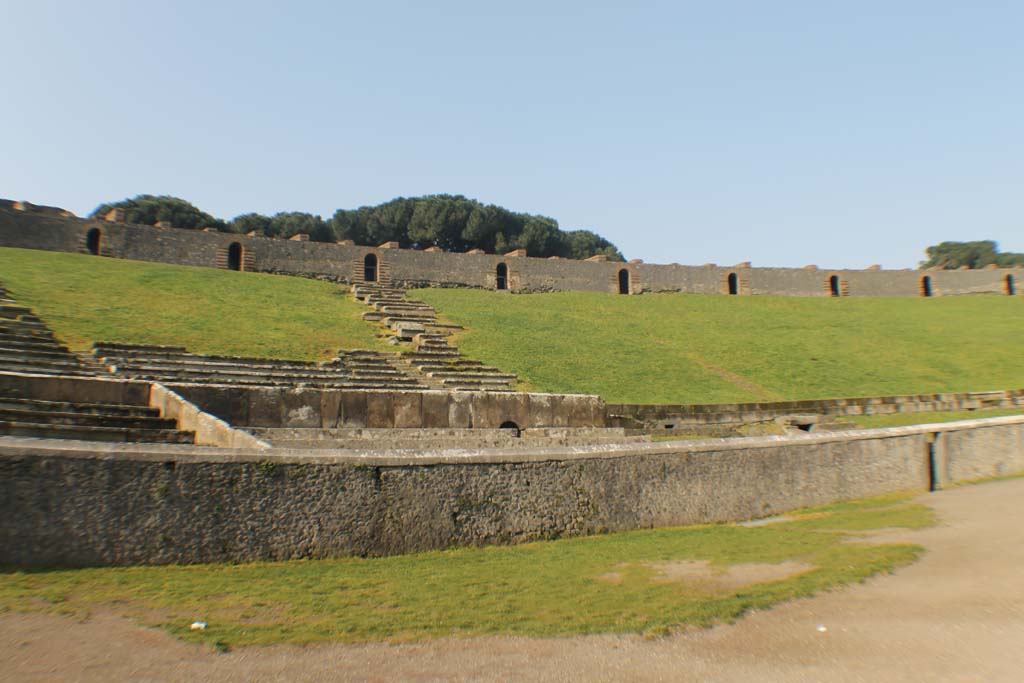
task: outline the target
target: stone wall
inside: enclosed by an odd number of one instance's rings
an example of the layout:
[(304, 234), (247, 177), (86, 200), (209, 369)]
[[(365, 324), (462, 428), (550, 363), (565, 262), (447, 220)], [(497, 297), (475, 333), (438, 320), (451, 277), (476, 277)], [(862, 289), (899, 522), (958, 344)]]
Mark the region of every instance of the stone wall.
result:
[(729, 293), (729, 277), (734, 274), (737, 293), (809, 296), (831, 296), (830, 279), (834, 276), (842, 296), (922, 296), (924, 278), (929, 278), (930, 290), (934, 296), (987, 292), (1006, 293), (1008, 276), (1013, 278), (1017, 294), (1024, 292), (1024, 272), (1020, 269), (990, 269), (969, 271), (863, 270), (838, 270), (666, 265), (583, 261), (480, 254), (456, 254), (250, 237), (223, 233), (142, 226), (76, 218), (57, 208), (27, 205), (16, 209), (14, 201), (0, 200), (0, 246), (86, 253), (89, 230), (99, 230), (99, 254), (104, 256), (205, 267), (227, 267), (229, 245), (237, 242), (242, 248), (244, 269), (317, 278), (349, 283), (361, 278), (363, 258), (369, 253), (377, 254), (380, 272), (389, 275), (392, 284), (403, 286), (452, 286), (496, 289), (497, 264), (504, 263), (508, 269), (508, 289), (513, 292), (571, 291), (619, 292), (619, 270), (627, 270), (629, 292)]
[(609, 426), (670, 432), (705, 425), (734, 425), (767, 422), (780, 417), (802, 414), (824, 415), (842, 417), (942, 411), (953, 411), (1024, 406), (1024, 389), (977, 392), (945, 393), (911, 395), (729, 404), (699, 404), (683, 405), (661, 404), (607, 404), (607, 421)]
[(23, 566), (69, 566), (238, 561), (390, 554), (467, 545), (506, 543), (661, 526), (745, 520), (806, 506), (903, 490), (925, 490), (959, 480), (1024, 471), (1024, 416), (837, 434), (526, 451), (422, 452), (411, 456), (383, 451), (324, 456), (161, 446), (102, 444), (54, 444), (30, 439), (0, 439), (0, 564)]
[(305, 428), (331, 429), (340, 427), (393, 428), (472, 428), (495, 429), (510, 421), (522, 429), (549, 427), (603, 427), (605, 423), (605, 404), (597, 396), (503, 392), (387, 391), (327, 390), (294, 388), (191, 385), (167, 385), (187, 400), (236, 427)]

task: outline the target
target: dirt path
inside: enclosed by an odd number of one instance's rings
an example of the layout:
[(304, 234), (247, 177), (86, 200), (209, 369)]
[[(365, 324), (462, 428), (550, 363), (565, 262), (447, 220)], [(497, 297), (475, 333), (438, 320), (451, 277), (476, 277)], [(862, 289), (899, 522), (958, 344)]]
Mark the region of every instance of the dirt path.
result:
[(737, 624), (648, 642), (634, 637), (600, 636), (553, 640), (506, 638), (437, 641), (422, 645), (321, 645), (302, 648), (287, 646), (243, 650), (223, 655), (181, 643), (159, 632), (138, 628), (115, 616), (99, 615), (84, 623), (45, 615), (7, 615), (0, 617), (0, 680), (21, 681), (314, 681), (347, 680), (392, 681), (482, 680), (603, 681), (1018, 681), (1024, 674), (1024, 479), (966, 487), (924, 496), (920, 499), (936, 508), (944, 522), (935, 529), (882, 535), (885, 540), (915, 540), (929, 549), (920, 563), (860, 586), (752, 615)]

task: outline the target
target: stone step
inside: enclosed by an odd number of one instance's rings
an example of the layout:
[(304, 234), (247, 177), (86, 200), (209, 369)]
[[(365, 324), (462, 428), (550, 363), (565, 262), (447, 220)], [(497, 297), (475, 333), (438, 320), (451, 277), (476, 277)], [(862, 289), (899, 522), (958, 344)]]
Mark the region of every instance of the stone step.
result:
[(93, 343), (93, 348), (100, 348), (109, 350), (128, 351), (167, 352), (174, 352), (187, 353), (187, 349), (181, 346), (140, 344), (102, 341)]
[(369, 380), (406, 379), (409, 375), (396, 371), (391, 372), (371, 371), (354, 371), (349, 375), (355, 379)]
[(194, 433), (189, 431), (171, 430), (138, 429), (66, 425), (58, 425), (0, 421), (0, 435), (9, 436), (85, 440), (94, 441), (145, 443), (180, 443), (189, 444), (194, 443)]
[(200, 360), (192, 361), (176, 361), (153, 359), (114, 359), (103, 357), (104, 362), (114, 361), (119, 370), (129, 370), (180, 371), (252, 375), (274, 377), (282, 376), (311, 377), (344, 377), (346, 373), (335, 366), (304, 368), (280, 368), (220, 363), (207, 363)]
[(11, 334), (28, 334), (33, 333), (52, 336), (52, 331), (42, 323), (36, 323), (19, 320), (0, 319), (0, 332)]
[(376, 390), (399, 391), (419, 391), (426, 390), (430, 387), (416, 383), (401, 384), (395, 383), (347, 381), (343, 382), (265, 382), (241, 380), (228, 378), (202, 377), (170, 377), (138, 375), (130, 378), (145, 381), (155, 381), (172, 386), (215, 386), (261, 388), (286, 388), (305, 387), (317, 389), (338, 390)]
[(32, 345), (28, 345), (17, 348), (12, 348), (4, 344), (0, 344), (0, 359), (17, 359), (36, 362), (45, 362), (48, 360), (64, 360), (78, 362), (77, 358), (67, 350), (53, 347), (37, 347)]
[(460, 356), (444, 357), (421, 361), (415, 364), (417, 367), (422, 368), (428, 367), (437, 369), (452, 368), (480, 368), (487, 367), (480, 361), (464, 358)]
[(40, 411), (34, 410), (0, 408), (0, 421), (23, 423), (80, 426), (111, 427), (133, 429), (175, 430), (177, 426), (176, 420), (152, 416), (115, 415), (107, 414), (91, 414), (75, 412)]
[(316, 362), (209, 355), (195, 354), (184, 352), (149, 352), (141, 351), (117, 352), (104, 349), (94, 349), (94, 355), (100, 358), (133, 362), (141, 361), (202, 363), (210, 365), (225, 366), (241, 366), (257, 368), (318, 370), (322, 366)]
[(30, 367), (48, 368), (57, 371), (66, 370), (70, 371), (75, 370), (82, 370), (83, 367), (74, 356), (68, 355), (61, 358), (36, 358), (11, 354), (13, 355), (0, 356), (0, 365), (14, 365)]
[(518, 380), (517, 376), (508, 374), (496, 370), (493, 372), (433, 372), (427, 373), (429, 377), (440, 380), (477, 381), (500, 383), (513, 383)]
[(467, 380), (452, 378), (439, 381), (445, 389), (457, 389), (463, 391), (489, 391), (495, 389), (505, 390), (506, 389), (511, 390), (512, 388), (508, 382), (501, 381), (475, 380)]
[(403, 322), (409, 322), (418, 323), (424, 325), (434, 320), (433, 316), (428, 316), (412, 314), (393, 313), (389, 313), (380, 319), (386, 325), (391, 325)]
[(140, 368), (179, 369), (215, 372), (243, 372), (249, 374), (280, 375), (307, 375), (316, 376), (345, 374), (336, 366), (331, 365), (293, 366), (282, 366), (217, 362), (211, 362), (198, 358), (167, 359), (139, 357), (131, 358), (123, 358), (103, 356), (99, 360), (106, 364), (113, 364), (121, 368)]
[(11, 319), (24, 318), (39, 321), (39, 318), (33, 313), (31, 309), (17, 304), (11, 304), (5, 303), (0, 306), (0, 318), (6, 318)]
[(428, 350), (407, 351), (401, 352), (401, 359), (413, 362), (422, 360), (425, 361), (433, 361), (459, 357), (459, 353), (456, 347), (449, 347), (443, 350)]
[(379, 380), (366, 380), (342, 377), (334, 380), (310, 380), (290, 379), (272, 380), (255, 376), (237, 376), (209, 373), (183, 373), (124, 372), (122, 376), (148, 381), (156, 381), (171, 384), (212, 384), (246, 386), (295, 386), (299, 385), (343, 389), (417, 389), (424, 388), (413, 378)]
[(383, 312), (394, 311), (404, 311), (423, 312), (433, 314), (437, 314), (434, 308), (425, 304), (420, 304), (404, 301), (400, 302), (388, 301), (377, 301), (372, 304), (375, 309)]
[(0, 409), (31, 410), (39, 412), (49, 411), (63, 413), (78, 413), (86, 415), (115, 415), (135, 417), (160, 417), (159, 410), (153, 407), (122, 404), (104, 404), (78, 403), (55, 401), (27, 398), (0, 397)]
[(29, 348), (37, 348), (41, 350), (57, 350), (67, 353), (71, 353), (68, 348), (51, 336), (33, 335), (11, 335), (0, 333), (0, 346), (10, 349)]

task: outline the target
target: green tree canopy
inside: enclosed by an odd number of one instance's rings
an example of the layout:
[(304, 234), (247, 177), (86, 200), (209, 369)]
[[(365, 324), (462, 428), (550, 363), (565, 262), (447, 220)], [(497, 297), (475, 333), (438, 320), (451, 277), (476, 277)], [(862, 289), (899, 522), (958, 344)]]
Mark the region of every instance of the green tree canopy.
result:
[(214, 227), (219, 230), (285, 238), (304, 232), (316, 241), (352, 240), (355, 244), (371, 246), (397, 240), (403, 248), (421, 249), (434, 246), (456, 253), (478, 248), (491, 253), (501, 253), (525, 248), (530, 256), (581, 259), (596, 255), (606, 255), (610, 260), (623, 261), (623, 256), (611, 242), (588, 230), (561, 231), (555, 218), (516, 212), (494, 205), (487, 205), (460, 195), (443, 194), (411, 198), (400, 197), (376, 206), (365, 206), (350, 210), (338, 209), (329, 221), (305, 212), (281, 212), (271, 216), (254, 213), (241, 214), (228, 223), (207, 214), (185, 200), (168, 196), (140, 195), (131, 199), (102, 204), (92, 212), (91, 217), (104, 217), (112, 208), (124, 208), (127, 222), (150, 225), (162, 220), (170, 221), (175, 227), (193, 229)]
[(1024, 264), (1024, 254), (1008, 252), (1000, 253), (996, 242), (991, 240), (981, 240), (968, 242), (947, 241), (933, 246), (927, 247), (925, 251), (928, 259), (920, 264), (922, 268), (937, 267), (947, 269), (956, 269), (966, 266), (972, 269), (978, 269), (993, 264), (1003, 267), (1011, 267)]
[(351, 210), (338, 209), (330, 221), (337, 239), (351, 239), (357, 244), (373, 246), (388, 241), (397, 241), (405, 248), (424, 248), (434, 246), (450, 251), (461, 252), (479, 248), (492, 253), (502, 253), (516, 249), (526, 249), (529, 255), (541, 257), (557, 256), (580, 259), (603, 253), (612, 260), (623, 261), (623, 256), (613, 244), (590, 231), (582, 230), (562, 232), (555, 218), (516, 212), (494, 205), (487, 205), (460, 195), (430, 195), (416, 198), (398, 198), (373, 207), (366, 206)]
[(100, 204), (89, 216), (95, 218), (103, 218), (111, 209), (124, 208), (127, 222), (145, 225), (154, 225), (160, 221), (168, 221), (175, 227), (190, 229), (200, 229), (211, 227), (221, 230), (227, 230), (227, 223), (201, 210), (186, 200), (166, 195), (157, 196), (144, 194), (117, 202)]

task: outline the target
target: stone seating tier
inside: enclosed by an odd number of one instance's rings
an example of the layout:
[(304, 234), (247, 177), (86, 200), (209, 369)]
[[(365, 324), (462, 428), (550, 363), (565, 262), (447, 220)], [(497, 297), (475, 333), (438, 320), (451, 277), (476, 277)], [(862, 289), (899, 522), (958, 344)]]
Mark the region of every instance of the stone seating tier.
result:
[(175, 420), (160, 418), (159, 411), (154, 408), (116, 404), (79, 404), (71, 402), (59, 402), (6, 396), (0, 398), (0, 436), (68, 439), (96, 441), (159, 443), (194, 443), (194, 433), (177, 429)]
[(52, 331), (28, 308), (19, 305), (5, 293), (0, 306), (0, 371), (36, 374), (86, 376), (95, 374), (53, 336)]
[(427, 388), (417, 378), (396, 365), (395, 361), (373, 351), (359, 350), (342, 352), (332, 361), (320, 364), (312, 362), (194, 354), (181, 347), (99, 342), (93, 346), (97, 359), (120, 375), (139, 379), (177, 384), (208, 384), (250, 386), (313, 386), (336, 389), (375, 389), (418, 390)]

